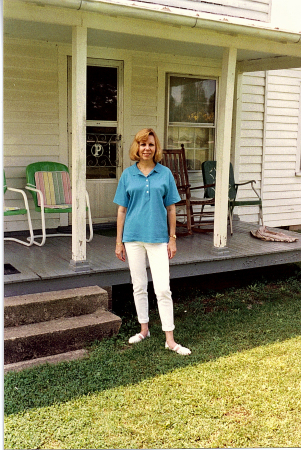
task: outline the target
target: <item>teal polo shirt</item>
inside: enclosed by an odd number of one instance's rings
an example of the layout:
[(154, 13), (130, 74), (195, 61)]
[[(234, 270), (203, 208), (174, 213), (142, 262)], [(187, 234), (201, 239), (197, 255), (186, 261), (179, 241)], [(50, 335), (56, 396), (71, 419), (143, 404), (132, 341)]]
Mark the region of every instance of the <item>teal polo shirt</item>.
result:
[(165, 243), (169, 241), (166, 207), (181, 200), (171, 171), (166, 167), (158, 163), (150, 173), (146, 176), (139, 170), (137, 163), (124, 170), (119, 181), (114, 199), (114, 203), (127, 208), (127, 210), (123, 232), (123, 242), (130, 242), (137, 241), (151, 243)]

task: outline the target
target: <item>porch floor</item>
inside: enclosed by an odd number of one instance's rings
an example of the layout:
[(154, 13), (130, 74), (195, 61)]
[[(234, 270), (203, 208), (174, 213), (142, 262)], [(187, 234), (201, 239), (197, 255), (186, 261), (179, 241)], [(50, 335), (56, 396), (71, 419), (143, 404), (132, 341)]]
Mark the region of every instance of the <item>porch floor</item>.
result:
[[(87, 244), (87, 259), (90, 265), (90, 271), (76, 274), (69, 265), (71, 258), (71, 237), (53, 237), (46, 240), (46, 244), (42, 247), (27, 247), (6, 240), (4, 247), (4, 263), (10, 264), (21, 273), (4, 275), (4, 295), (9, 296), (94, 285), (104, 287), (130, 283), (130, 275), (127, 263), (123, 263), (115, 257), (115, 238), (96, 234), (91, 243)], [(219, 252), (213, 245), (213, 233), (204, 233), (181, 237), (177, 239), (177, 254), (170, 264), (170, 278), (178, 278), (248, 269), (297, 262), (301, 261), (301, 234), (289, 231), (284, 232), (289, 235), (299, 237), (298, 241), (293, 243), (271, 242), (265, 242), (251, 236), (249, 231), (257, 229), (259, 225), (238, 221), (233, 222), (234, 233), (232, 237), (228, 234), (227, 252)]]

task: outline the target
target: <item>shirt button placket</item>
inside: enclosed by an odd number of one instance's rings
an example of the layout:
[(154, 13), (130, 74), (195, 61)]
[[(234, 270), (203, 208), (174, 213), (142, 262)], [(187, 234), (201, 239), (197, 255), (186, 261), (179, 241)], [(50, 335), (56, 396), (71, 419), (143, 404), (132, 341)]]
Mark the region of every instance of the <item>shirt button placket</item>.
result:
[(146, 190), (147, 188), (146, 193), (148, 197), (149, 195), (149, 183), (147, 178), (146, 180)]

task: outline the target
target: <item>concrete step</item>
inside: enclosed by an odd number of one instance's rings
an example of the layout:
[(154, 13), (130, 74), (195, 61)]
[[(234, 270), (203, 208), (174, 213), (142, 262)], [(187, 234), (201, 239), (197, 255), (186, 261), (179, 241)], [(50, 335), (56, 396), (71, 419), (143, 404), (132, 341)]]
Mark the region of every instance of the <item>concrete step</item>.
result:
[(12, 371), (17, 372), (43, 364), (50, 364), (54, 365), (62, 362), (66, 362), (76, 360), (83, 359), (89, 355), (88, 351), (85, 349), (79, 349), (81, 350), (76, 350), (56, 355), (52, 355), (44, 357), (32, 359), (31, 360), (21, 361), (14, 363), (4, 365), (4, 374)]
[(55, 319), (43, 322), (5, 328), (4, 333), (4, 364), (11, 364), (16, 362), (29, 360), (76, 350), (83, 348), (89, 343), (117, 334), (121, 324), (121, 319), (117, 316), (103, 309), (99, 309), (93, 313), (71, 317)]
[(10, 327), (48, 321), (63, 317), (70, 317), (91, 314), (100, 308), (108, 309), (108, 292), (98, 286), (90, 286), (59, 291), (47, 292), (10, 297), (4, 298), (4, 327)]

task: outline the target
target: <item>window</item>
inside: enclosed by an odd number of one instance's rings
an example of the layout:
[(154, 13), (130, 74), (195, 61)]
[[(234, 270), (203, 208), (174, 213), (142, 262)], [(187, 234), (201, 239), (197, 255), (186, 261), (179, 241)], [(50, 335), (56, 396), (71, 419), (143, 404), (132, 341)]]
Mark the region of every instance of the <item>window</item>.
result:
[(202, 162), (206, 160), (214, 159), (216, 119), (216, 80), (210, 79), (203, 79), (186, 76), (179, 76), (169, 75), (168, 113), (167, 140), (167, 148), (179, 148), (183, 143), (186, 150), (186, 157), (188, 170), (200, 170)]

